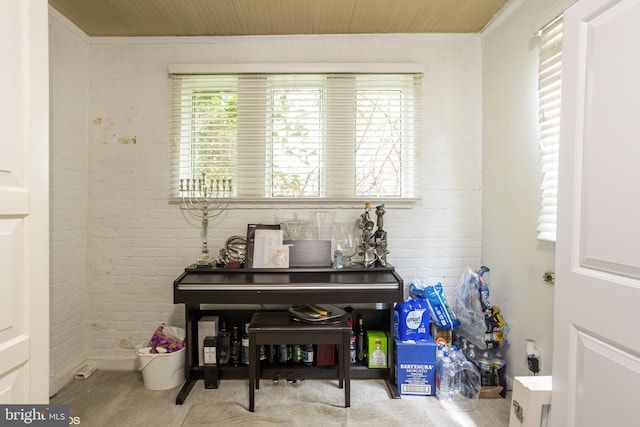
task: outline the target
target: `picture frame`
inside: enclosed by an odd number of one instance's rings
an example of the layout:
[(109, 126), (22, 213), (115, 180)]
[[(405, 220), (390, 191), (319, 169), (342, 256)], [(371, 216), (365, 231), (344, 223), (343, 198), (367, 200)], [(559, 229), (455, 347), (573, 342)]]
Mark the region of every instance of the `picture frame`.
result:
[[(246, 251), (245, 268), (254, 268), (255, 241), (255, 230), (281, 230), (280, 224), (247, 224)], [(282, 245), (282, 241), (280, 241), (280, 245)]]

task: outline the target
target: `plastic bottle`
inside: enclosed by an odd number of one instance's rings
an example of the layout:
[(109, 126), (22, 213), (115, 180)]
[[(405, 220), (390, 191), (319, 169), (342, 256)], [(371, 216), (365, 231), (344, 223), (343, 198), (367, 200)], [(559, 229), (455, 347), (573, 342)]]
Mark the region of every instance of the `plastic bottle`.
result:
[(438, 356), (438, 352), (436, 355), (436, 360), (438, 357), (442, 357), (442, 353), (446, 352), (444, 351), (449, 351), (449, 348), (447, 344), (445, 339), (441, 337), (440, 337), (436, 339), (436, 345), (438, 350), (440, 346), (442, 347), (442, 351)]
[(452, 402), (452, 389), (453, 381), (452, 376), (453, 372), (451, 359), (448, 351), (445, 351), (441, 359), (437, 362), (436, 369), (436, 395), (441, 402)]
[(343, 252), (341, 246), (338, 244), (336, 249), (334, 253), (334, 268), (339, 269), (343, 268), (344, 266), (344, 261)]
[(478, 364), (476, 348), (474, 344), (470, 343), (469, 343), (467, 347), (468, 352), (466, 354), (467, 359), (468, 359), (472, 362), (477, 365)]
[(467, 339), (461, 336), (460, 337), (460, 345), (459, 347), (462, 352), (466, 355), (468, 346), (469, 343), (468, 343)]
[(458, 349), (456, 345), (452, 345), (449, 353), (452, 364), (451, 363), (452, 373), (452, 384), (451, 393), (453, 398), (460, 393), (462, 388), (461, 384), (462, 380), (463, 363), (466, 359), (465, 356), (460, 354)]
[(440, 344), (438, 344), (436, 352), (436, 362), (440, 360), (442, 357), (444, 353), (444, 346), (441, 342)]
[(481, 380), (481, 386), (493, 386), (497, 385), (495, 381), (495, 376), (491, 362), (489, 358), (488, 352), (484, 352), (481, 357), (479, 361)]
[(460, 368), (460, 388), (454, 397), (455, 409), (462, 411), (470, 411), (476, 409), (481, 387), (480, 373), (475, 365), (465, 357), (461, 350), (458, 350), (457, 353), (462, 362)]

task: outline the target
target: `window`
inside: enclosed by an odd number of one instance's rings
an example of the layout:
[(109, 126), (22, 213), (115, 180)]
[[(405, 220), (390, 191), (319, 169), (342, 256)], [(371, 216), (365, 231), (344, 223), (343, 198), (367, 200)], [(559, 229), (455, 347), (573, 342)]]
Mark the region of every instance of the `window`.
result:
[(210, 180), (232, 184), (224, 190), (237, 200), (269, 200), (299, 198), (310, 200), (343, 200), (374, 198), (410, 199), (415, 197), (414, 154), (420, 138), (420, 96), (421, 74), (380, 73), (213, 74), (172, 73), (172, 125), (173, 157), (172, 196), (179, 196), (179, 181), (198, 179), (204, 174)]
[(560, 120), (562, 48), (562, 17), (555, 20), (540, 31), (539, 74), (539, 121), (542, 177), (541, 192), (541, 209), (538, 221), (538, 239), (555, 242), (556, 237), (559, 139)]

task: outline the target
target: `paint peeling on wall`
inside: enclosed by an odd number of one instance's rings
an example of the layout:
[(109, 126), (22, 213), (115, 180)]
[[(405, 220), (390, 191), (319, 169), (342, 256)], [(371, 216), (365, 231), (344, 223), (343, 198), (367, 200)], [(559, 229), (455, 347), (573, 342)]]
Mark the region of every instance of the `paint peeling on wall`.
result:
[(96, 330), (115, 330), (116, 328), (114, 324), (113, 323), (105, 322), (94, 322), (92, 323), (91, 324), (91, 329)]
[(119, 143), (124, 145), (129, 144), (135, 144), (137, 143), (137, 139), (136, 136), (132, 136), (134, 137), (127, 138), (123, 137), (119, 138)]

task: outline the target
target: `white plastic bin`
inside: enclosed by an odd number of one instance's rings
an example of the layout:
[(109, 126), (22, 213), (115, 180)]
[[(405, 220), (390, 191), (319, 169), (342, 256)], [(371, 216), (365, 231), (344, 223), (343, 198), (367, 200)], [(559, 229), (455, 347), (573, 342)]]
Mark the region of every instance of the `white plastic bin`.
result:
[(143, 380), (145, 388), (149, 390), (167, 390), (175, 387), (181, 384), (185, 378), (185, 347), (175, 352), (167, 353), (151, 353), (149, 348), (140, 348), (136, 350), (139, 361), (139, 370), (142, 371)]

